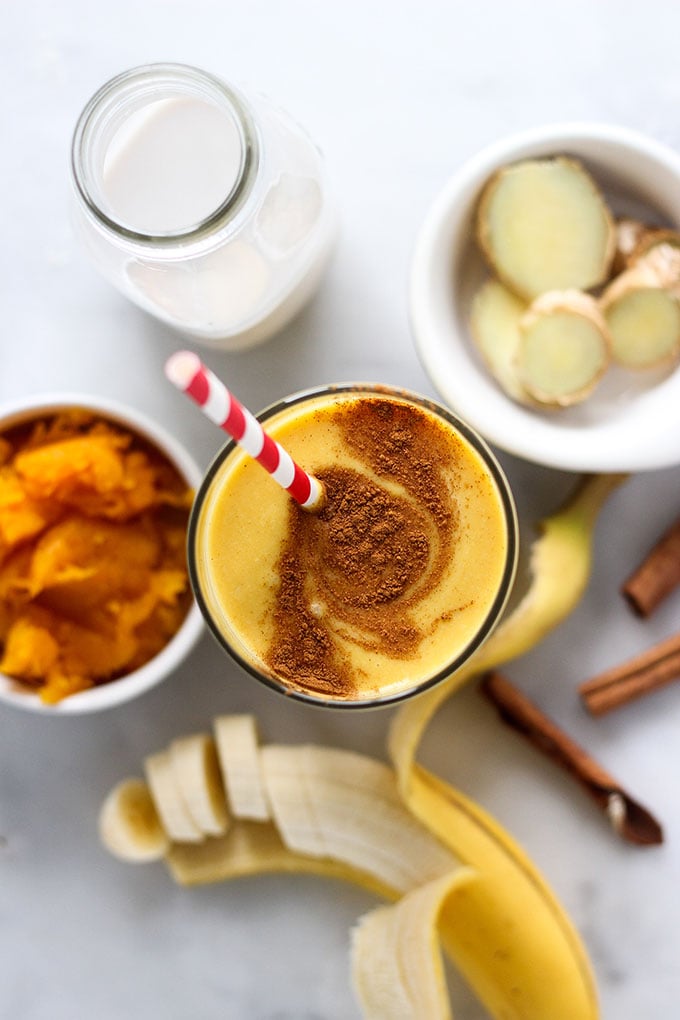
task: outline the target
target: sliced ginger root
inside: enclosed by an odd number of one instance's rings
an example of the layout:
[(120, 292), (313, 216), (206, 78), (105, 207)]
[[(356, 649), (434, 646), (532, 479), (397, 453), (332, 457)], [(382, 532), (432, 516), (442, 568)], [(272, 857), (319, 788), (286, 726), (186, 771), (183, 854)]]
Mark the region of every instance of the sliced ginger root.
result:
[(477, 238), (486, 258), (501, 280), (515, 293), (529, 301), (550, 290), (589, 289), (607, 280), (616, 244), (616, 233), (612, 217), (597, 185), (579, 162), (563, 157), (523, 161), (503, 168), (494, 175), (484, 189), (479, 205), (477, 219)]
[(674, 365), (680, 358), (680, 247), (664, 242), (651, 246), (645, 255), (617, 277), (604, 292), (600, 302), (611, 338), (613, 360), (627, 369), (640, 370)]
[(516, 370), (521, 385), (534, 400), (546, 405), (565, 407), (581, 401), (592, 392), (608, 366), (610, 359), (610, 345), (606, 323), (594, 298), (579, 291), (569, 290), (558, 292), (549, 292), (534, 301), (520, 321), (520, 339), (516, 360)]
[(500, 386), (509, 396), (522, 403), (534, 403), (518, 379), (515, 363), (520, 341), (520, 321), (526, 310), (526, 304), (496, 279), (488, 279), (474, 296), (471, 313), (471, 330), (474, 341), (485, 363)]
[(634, 370), (653, 368), (674, 363), (680, 356), (680, 305), (672, 295), (662, 289), (652, 288), (637, 288), (622, 296), (607, 310), (606, 317), (612, 339), (612, 358), (624, 367)]

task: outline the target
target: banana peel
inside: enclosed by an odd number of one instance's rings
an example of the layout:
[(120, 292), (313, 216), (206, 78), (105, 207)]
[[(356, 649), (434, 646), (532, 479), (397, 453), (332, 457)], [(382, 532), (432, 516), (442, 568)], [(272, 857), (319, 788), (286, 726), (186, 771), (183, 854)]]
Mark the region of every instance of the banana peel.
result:
[(428, 724), (439, 707), (472, 677), (526, 653), (567, 617), (582, 597), (591, 572), (593, 532), (598, 513), (611, 492), (625, 480), (626, 474), (587, 476), (562, 509), (541, 523), (540, 536), (531, 547), (529, 588), (523, 598), (467, 664), (450, 679), (399, 709), (392, 722), (387, 743), (403, 799), (408, 808), (465, 863), (475, 866), (479, 879), (456, 898), (456, 910), (442, 910), (442, 938), (449, 954), (494, 1017), (523, 1020), (594, 1020), (598, 1015), (595, 985), (585, 950), (569, 919), (530, 860), (503, 829), (476, 804), (417, 764), (414, 757)]
[(447, 954), (494, 1018), (505, 1020), (596, 1020), (598, 1014), (596, 988), (588, 958), (580, 939), (569, 918), (532, 862), (503, 828), (480, 807), (421, 766), (415, 764), (411, 780), (410, 809), (464, 864), (470, 864), (476, 876), (443, 902), (440, 917), (440, 934)]

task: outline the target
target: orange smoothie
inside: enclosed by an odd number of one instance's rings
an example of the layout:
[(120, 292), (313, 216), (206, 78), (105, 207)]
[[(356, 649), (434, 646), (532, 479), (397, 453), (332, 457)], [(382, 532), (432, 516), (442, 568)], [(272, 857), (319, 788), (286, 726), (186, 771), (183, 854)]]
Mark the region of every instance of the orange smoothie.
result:
[(361, 706), (398, 700), (449, 674), (486, 638), (501, 612), (513, 580), (516, 555), (516, 523), (512, 499), (501, 471), (482, 442), (441, 408), (419, 397), (378, 387), (338, 387), (303, 394), (265, 413), (264, 427), (300, 464), (323, 483), (326, 501), (318, 512), (303, 511), (249, 455), (232, 446), (218, 456), (196, 499), (190, 530), (189, 558), (195, 594), (215, 636), (246, 669), (284, 692), (327, 704)]

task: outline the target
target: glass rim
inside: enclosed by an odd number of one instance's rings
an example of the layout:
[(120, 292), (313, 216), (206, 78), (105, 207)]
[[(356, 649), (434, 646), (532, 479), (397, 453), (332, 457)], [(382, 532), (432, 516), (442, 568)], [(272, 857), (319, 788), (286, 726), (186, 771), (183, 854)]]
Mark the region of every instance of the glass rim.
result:
[[(260, 157), (260, 149), (256, 127), (246, 103), (236, 89), (211, 73), (188, 64), (167, 62), (140, 65), (122, 72), (105, 82), (90, 98), (79, 115), (72, 137), (70, 158), (72, 179), (79, 197), (89, 212), (99, 224), (115, 234), (133, 242), (166, 246), (199, 240), (224, 222), (228, 215), (240, 207), (254, 180)], [(85, 157), (92, 133), (98, 129), (97, 120), (125, 89), (137, 84), (152, 83), (155, 77), (164, 80), (165, 84), (199, 83), (222, 102), (227, 104), (236, 124), (241, 145), (241, 161), (236, 178), (229, 192), (215, 209), (197, 222), (179, 230), (164, 232), (138, 231), (105, 212), (98, 203), (88, 180), (88, 169)]]
[(353, 393), (400, 398), (423, 407), (452, 425), (482, 459), (496, 489), (502, 509), (507, 539), (505, 562), (498, 589), (481, 625), (470, 640), (442, 669), (410, 686), (367, 698), (337, 699), (320, 696), (289, 685), (246, 659), (233, 645), (218, 626), (202, 593), (198, 574), (196, 550), (198, 526), (203, 506), (213, 481), (226, 459), (240, 448), (234, 440), (228, 441), (217, 453), (209, 465), (193, 501), (187, 528), (187, 561), (189, 578), (195, 599), (212, 635), (237, 665), (269, 688), (288, 698), (321, 708), (352, 710), (388, 707), (409, 699), (439, 684), (457, 672), (485, 642), (497, 625), (507, 604), (515, 581), (519, 552), (519, 527), (515, 501), (507, 478), (497, 458), (484, 438), (453, 412), (435, 400), (405, 388), (374, 383), (340, 383), (315, 386), (296, 392), (265, 407), (254, 416), (263, 423), (290, 407), (324, 395)]

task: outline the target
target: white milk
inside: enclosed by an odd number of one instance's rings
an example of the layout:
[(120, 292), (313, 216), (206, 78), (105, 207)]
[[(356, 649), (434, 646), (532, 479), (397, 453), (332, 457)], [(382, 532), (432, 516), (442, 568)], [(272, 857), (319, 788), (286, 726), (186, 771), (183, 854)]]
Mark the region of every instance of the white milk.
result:
[(74, 176), (76, 187), (78, 229), (93, 260), (104, 275), (137, 304), (169, 324), (215, 346), (231, 350), (260, 342), (282, 327), (312, 295), (324, 270), (334, 234), (334, 218), (329, 205), (320, 153), (301, 129), (279, 110), (260, 98), (246, 102), (228, 86), (181, 65), (157, 65), (124, 74), (100, 90), (82, 114), (74, 138)]
[(103, 171), (103, 191), (114, 219), (138, 232), (152, 234), (169, 234), (189, 229), (207, 218), (225, 201), (238, 179), (243, 159), (243, 148), (237, 125), (217, 107), (199, 99), (190, 97), (155, 101), (132, 114), (112, 139), (105, 156)]

